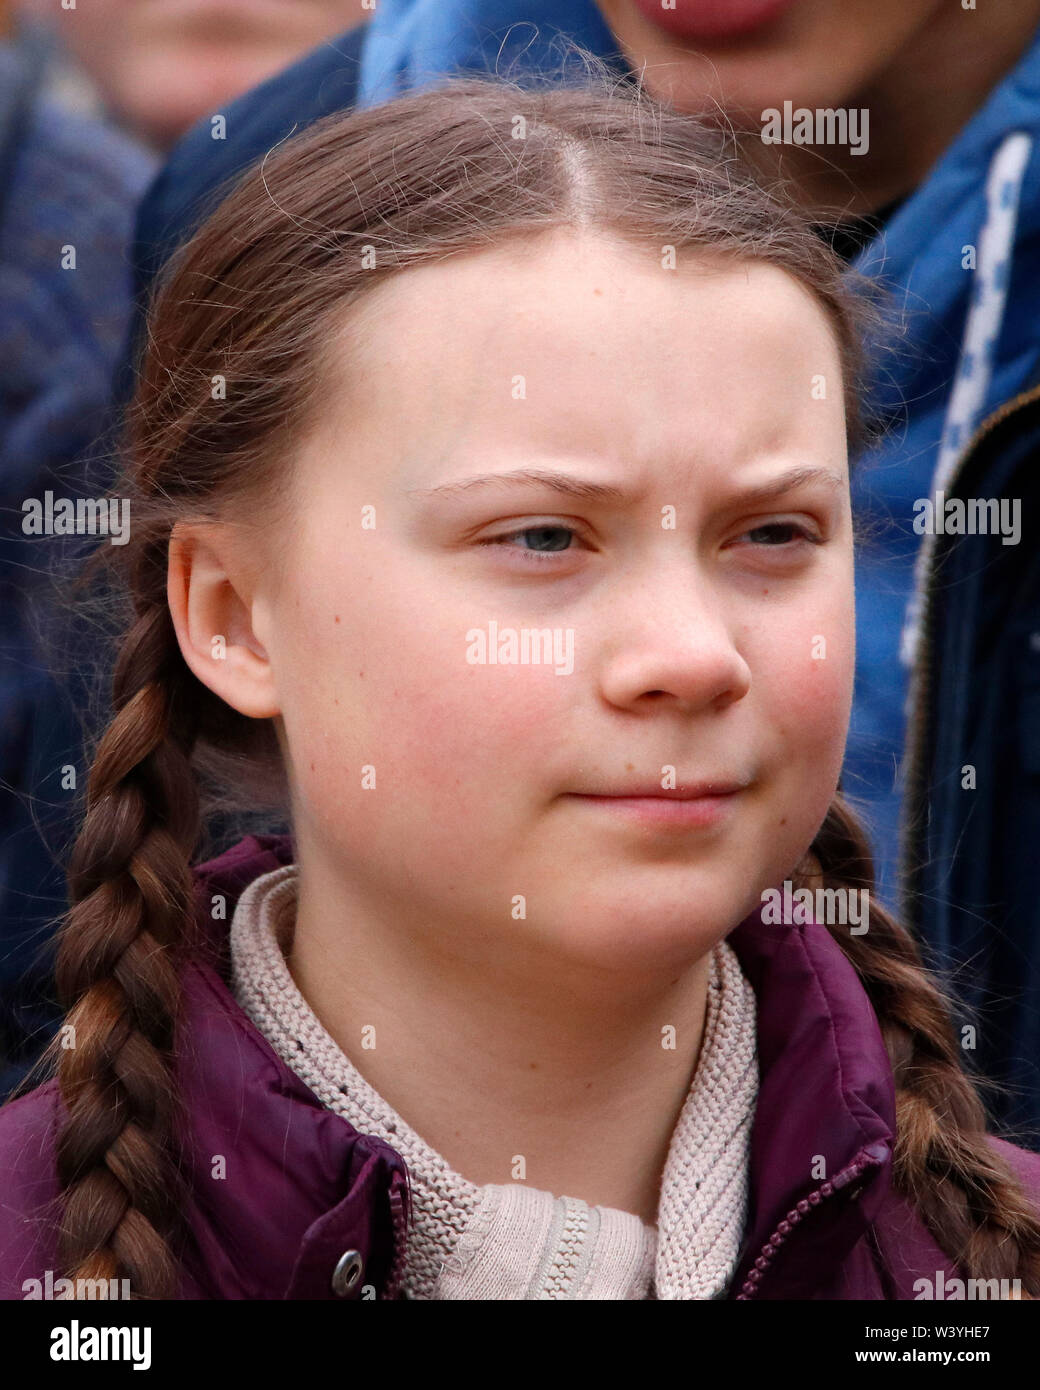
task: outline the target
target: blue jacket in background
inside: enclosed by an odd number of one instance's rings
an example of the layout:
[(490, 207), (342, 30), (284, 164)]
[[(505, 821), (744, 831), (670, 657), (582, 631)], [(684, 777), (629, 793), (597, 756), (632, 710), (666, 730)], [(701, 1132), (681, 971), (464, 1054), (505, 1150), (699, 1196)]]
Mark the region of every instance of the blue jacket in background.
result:
[[(975, 496), (997, 495), (1006, 484), (1024, 487), (1040, 426), (1024, 393), (1040, 375), (1040, 35), (856, 261), (892, 291), (902, 333), (895, 350), (882, 358), (872, 397), (887, 432), (880, 446), (854, 463), (853, 504), (869, 535), (857, 554), (857, 679), (843, 789), (858, 805), (872, 831), (882, 897), (895, 899), (901, 827), (908, 893), (901, 904), (940, 969), (950, 972), (968, 1003), (989, 1010), (970, 1051), (987, 1073), (1018, 1089), (992, 1106), (996, 1114), (1040, 1126), (1040, 912), (1026, 827), (1037, 824), (1038, 765), (1028, 693), (1040, 650), (1035, 561), (1036, 546), (1026, 494), (1021, 545), (1004, 547), (983, 536), (925, 546), (913, 527), (914, 503), (943, 487), (972, 486)], [(226, 183), (283, 139), (323, 115), (356, 103), (372, 106), (451, 71), (560, 71), (568, 38), (625, 68), (593, 0), (383, 0), (369, 25), (325, 44), (227, 109), (225, 140), (214, 140), (208, 119), (181, 141), (141, 205), (134, 262), (142, 297), (167, 256), (214, 205)], [(910, 820), (903, 793), (910, 664), (918, 650), (927, 680), (918, 680), (913, 723)], [(975, 791), (962, 787), (961, 767), (974, 760), (978, 775)], [(993, 436), (993, 413), (1015, 399), (1016, 408)], [(962, 566), (962, 583), (946, 585), (951, 563)], [(1007, 707), (1018, 713), (1002, 722), (992, 711)], [(992, 702), (980, 726), (977, 706), (987, 698)], [(129, 350), (124, 360), (123, 390), (129, 386)], [(985, 448), (970, 443), (982, 426)], [(988, 697), (978, 681), (997, 683)]]

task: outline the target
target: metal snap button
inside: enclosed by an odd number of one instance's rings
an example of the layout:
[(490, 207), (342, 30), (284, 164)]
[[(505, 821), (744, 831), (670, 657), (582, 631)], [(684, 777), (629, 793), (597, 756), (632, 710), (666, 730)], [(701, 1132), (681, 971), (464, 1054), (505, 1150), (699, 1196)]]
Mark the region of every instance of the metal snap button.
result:
[(339, 1259), (334, 1269), (331, 1282), (333, 1291), (338, 1297), (345, 1297), (352, 1291), (360, 1279), (364, 1266), (364, 1262), (359, 1250), (347, 1250)]

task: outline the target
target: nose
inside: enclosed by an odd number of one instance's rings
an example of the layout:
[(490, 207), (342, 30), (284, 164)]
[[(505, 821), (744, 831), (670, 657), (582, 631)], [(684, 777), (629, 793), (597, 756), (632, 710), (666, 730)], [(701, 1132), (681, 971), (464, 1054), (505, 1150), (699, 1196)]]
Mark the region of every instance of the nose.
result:
[(751, 687), (751, 671), (735, 642), (732, 613), (727, 613), (722, 597), (691, 563), (680, 562), (629, 590), (625, 599), (611, 602), (609, 620), (612, 632), (602, 670), (601, 686), (604, 699), (619, 709), (636, 710), (668, 705), (683, 713), (720, 711), (743, 698)]

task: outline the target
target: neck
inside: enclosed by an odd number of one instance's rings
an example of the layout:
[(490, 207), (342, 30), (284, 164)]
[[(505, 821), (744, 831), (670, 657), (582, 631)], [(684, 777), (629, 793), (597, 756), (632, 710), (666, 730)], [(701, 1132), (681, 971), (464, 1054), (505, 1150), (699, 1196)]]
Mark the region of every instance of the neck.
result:
[[(681, 970), (643, 976), (597, 971), (586, 964), (546, 959), (503, 934), (450, 921), (415, 920), (398, 904), (382, 909), (306, 860), (300, 846), (299, 901), (287, 963), (299, 990), (332, 1038), (371, 1085), (454, 1170), (476, 1185), (524, 1180), (534, 1187), (656, 1220), (660, 1184), (671, 1138), (697, 1066), (705, 1022), (710, 956), (704, 953)], [(675, 1047), (661, 1046), (667, 1025), (675, 1027)]]
[(941, 6), (932, 19), (869, 85), (841, 102), (842, 107), (869, 111), (869, 146), (863, 154), (852, 155), (849, 148), (763, 145), (749, 141), (751, 157), (791, 180), (793, 191), (804, 207), (821, 217), (864, 215), (912, 192), (1025, 51), (1040, 21), (1040, 0), (1021, 0), (1013, 6), (980, 5), (976, 11), (964, 12), (957, 3)]

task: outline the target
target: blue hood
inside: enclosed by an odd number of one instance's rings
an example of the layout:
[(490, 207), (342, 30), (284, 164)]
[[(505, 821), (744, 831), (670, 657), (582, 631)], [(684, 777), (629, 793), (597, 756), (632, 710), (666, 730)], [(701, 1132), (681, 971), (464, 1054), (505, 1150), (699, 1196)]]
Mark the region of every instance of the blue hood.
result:
[[(857, 555), (857, 680), (842, 788), (862, 809), (874, 840), (881, 896), (894, 899), (902, 789), (897, 774), (904, 747), (909, 667), (915, 648), (917, 599), (928, 549), (913, 529), (914, 502), (942, 488), (983, 416), (1022, 390), (1036, 376), (1040, 342), (1036, 313), (1040, 288), (1040, 29), (1022, 57), (854, 264), (892, 291), (898, 342), (881, 359), (872, 397), (889, 430), (880, 446), (854, 462), (853, 505), (868, 534)], [(357, 104), (372, 106), (458, 69), (515, 75), (548, 67), (559, 73), (566, 53), (561, 34), (607, 59), (618, 59), (616, 44), (593, 0), (381, 0), (365, 40)]]
[(381, 0), (366, 34), (358, 91), (357, 106), (374, 106), (404, 91), (416, 89), (455, 69), (504, 74), (515, 63), (518, 71), (556, 67), (563, 53), (560, 34), (603, 58), (617, 54), (616, 42), (592, 0)]

